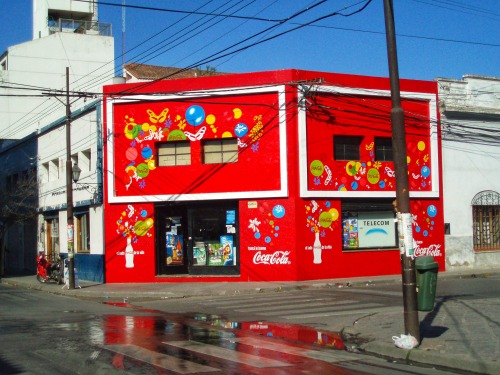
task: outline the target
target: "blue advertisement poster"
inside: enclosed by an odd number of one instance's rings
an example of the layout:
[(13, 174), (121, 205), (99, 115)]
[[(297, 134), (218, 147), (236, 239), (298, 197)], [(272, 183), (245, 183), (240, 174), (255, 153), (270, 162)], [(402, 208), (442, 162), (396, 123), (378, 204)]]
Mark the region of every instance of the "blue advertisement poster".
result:
[(178, 234), (166, 233), (166, 245), (167, 265), (179, 265), (184, 263), (183, 254), (183, 236)]
[(222, 247), (223, 265), (234, 265), (234, 243), (233, 236), (231, 235), (222, 235), (224, 236), (220, 236), (220, 240)]

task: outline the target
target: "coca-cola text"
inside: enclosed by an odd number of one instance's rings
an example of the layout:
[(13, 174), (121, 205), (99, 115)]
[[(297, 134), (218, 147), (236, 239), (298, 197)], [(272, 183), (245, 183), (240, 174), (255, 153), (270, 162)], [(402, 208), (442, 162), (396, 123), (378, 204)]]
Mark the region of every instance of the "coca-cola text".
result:
[(288, 257), (291, 251), (276, 251), (271, 254), (264, 254), (260, 251), (255, 253), (253, 259), (253, 263), (256, 264), (279, 265), (287, 265), (291, 263)]

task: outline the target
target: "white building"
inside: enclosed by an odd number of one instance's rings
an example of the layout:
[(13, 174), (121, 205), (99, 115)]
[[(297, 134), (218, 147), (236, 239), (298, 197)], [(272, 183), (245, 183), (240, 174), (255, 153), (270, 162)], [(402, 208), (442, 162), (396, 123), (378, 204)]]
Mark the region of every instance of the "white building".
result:
[(442, 132), (444, 203), (444, 209), (446, 233), (445, 240), (448, 270), (459, 267), (497, 267), (500, 263), (500, 178), (496, 170), (500, 159), (500, 78), (466, 75), (460, 80), (442, 78), (438, 79)]
[(96, 22), (96, 2), (79, 2), (68, 0), (33, 0), (33, 40), (9, 47), (0, 57), (0, 80), (6, 88), (0, 88), (0, 93), (3, 97), (0, 103), (0, 137), (6, 139), (20, 139), (61, 117), (65, 112), (65, 105), (50, 95), (54, 90), (66, 90), (66, 66), (69, 70), (71, 91), (100, 92), (103, 85), (110, 83), (114, 72), (114, 39), (111, 33), (111, 25)]
[[(97, 1), (82, 2), (69, 0), (33, 0), (33, 40), (10, 47), (0, 57), (0, 79), (4, 88), (0, 88), (0, 139), (17, 139), (20, 144), (34, 135), (37, 143), (36, 154), (27, 156), (23, 163), (17, 163), (17, 170), (10, 173), (18, 173), (23, 169), (28, 169), (33, 158), (37, 159), (38, 187), (38, 228), (33, 240), (29, 242), (31, 249), (16, 249), (27, 260), (12, 262), (6, 266), (14, 270), (34, 270), (36, 250), (45, 249), (52, 259), (68, 254), (66, 202), (66, 91), (69, 87), (71, 122), (71, 161), (78, 164), (82, 172), (78, 183), (73, 185), (75, 252), (75, 261), (80, 278), (99, 281), (103, 280), (103, 229), (102, 200), (101, 109), (99, 97), (103, 85), (112, 83), (114, 79), (114, 39), (111, 32), (111, 25), (98, 22), (97, 11)], [(18, 228), (13, 227), (8, 230), (10, 241), (18, 235)], [(9, 147), (4, 153), (0, 148), (0, 160), (8, 159)], [(0, 178), (10, 181), (10, 177), (4, 173)]]

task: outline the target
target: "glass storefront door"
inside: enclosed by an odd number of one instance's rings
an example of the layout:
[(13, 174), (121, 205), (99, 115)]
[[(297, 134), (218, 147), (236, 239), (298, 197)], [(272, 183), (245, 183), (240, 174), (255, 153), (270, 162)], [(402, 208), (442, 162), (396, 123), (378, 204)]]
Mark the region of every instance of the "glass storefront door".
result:
[(158, 267), (159, 274), (183, 274), (187, 273), (187, 247), (188, 243), (187, 238), (186, 211), (185, 207), (162, 207), (156, 209), (157, 221), (157, 227)]
[(165, 275), (174, 274), (213, 275), (239, 275), (239, 250), (237, 202), (196, 202), (165, 206), (156, 206), (156, 213), (159, 233), (157, 242), (159, 265), (158, 272)]

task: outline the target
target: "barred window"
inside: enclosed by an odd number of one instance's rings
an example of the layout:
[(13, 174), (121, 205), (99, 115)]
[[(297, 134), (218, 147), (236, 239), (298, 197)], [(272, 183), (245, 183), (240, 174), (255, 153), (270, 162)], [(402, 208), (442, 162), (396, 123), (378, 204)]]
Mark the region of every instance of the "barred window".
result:
[(476, 252), (492, 250), (500, 250), (500, 194), (493, 191), (484, 191), (479, 193), (474, 197), (472, 202), (473, 214), (473, 235), (474, 249)]
[(334, 136), (334, 160), (360, 160), (360, 146), (362, 137), (354, 136)]
[(393, 161), (392, 139), (391, 138), (383, 137), (375, 137), (374, 144), (375, 142), (375, 160), (378, 161)]

